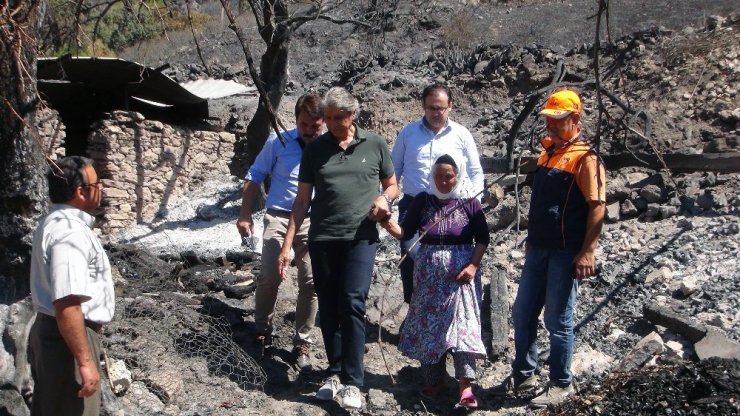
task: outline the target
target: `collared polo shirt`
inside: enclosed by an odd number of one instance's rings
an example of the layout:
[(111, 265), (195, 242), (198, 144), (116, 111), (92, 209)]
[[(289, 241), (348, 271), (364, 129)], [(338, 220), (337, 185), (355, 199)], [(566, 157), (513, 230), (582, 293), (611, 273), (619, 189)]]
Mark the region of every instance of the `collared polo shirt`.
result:
[(472, 186), (464, 190), (464, 198), (472, 197), (482, 191), (484, 186), (484, 175), (480, 162), (480, 157), (474, 140), (468, 129), (452, 120), (448, 120), (448, 125), (436, 134), (426, 127), (423, 118), (405, 126), (400, 132), (393, 147), (392, 156), (395, 172), (397, 179), (402, 182), (402, 190), (405, 195), (415, 196), (422, 192), (428, 192), (430, 188), (430, 174), (432, 166), (439, 157), (445, 154), (451, 155), (458, 165), (459, 173), (458, 181), (464, 180), (463, 175), (467, 175), (469, 182)]
[(281, 137), (286, 141), (285, 147), (274, 133), (270, 135), (248, 172), (245, 179), (260, 185), (268, 175), (272, 175), (270, 190), (265, 203), (266, 208), (281, 211), (290, 212), (297, 193), (299, 167), (303, 151), (297, 129), (293, 129), (282, 133)]
[(355, 136), (346, 149), (342, 149), (330, 131), (320, 136), (306, 146), (299, 171), (299, 181), (311, 184), (314, 189), (314, 196), (311, 203), (309, 241), (325, 241), (378, 240), (377, 224), (367, 218), (373, 201), (379, 194), (381, 180), (392, 176), (394, 172), (390, 154), (384, 138), (364, 130), (355, 125)]
[(56, 316), (53, 302), (67, 296), (74, 295), (79, 298), (83, 315), (86, 320), (98, 323), (107, 323), (111, 321), (115, 312), (115, 301), (114, 288), (109, 260), (102, 246), (92, 230), (95, 218), (80, 209), (64, 204), (55, 204), (48, 215), (43, 218), (33, 237), (30, 278), (32, 299), (35, 310), (47, 315)]

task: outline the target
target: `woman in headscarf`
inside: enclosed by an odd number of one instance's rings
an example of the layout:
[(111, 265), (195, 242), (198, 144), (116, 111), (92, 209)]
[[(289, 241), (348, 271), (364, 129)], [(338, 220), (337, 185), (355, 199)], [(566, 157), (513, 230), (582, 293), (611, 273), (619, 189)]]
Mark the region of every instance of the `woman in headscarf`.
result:
[(327, 92), (320, 106), (328, 131), (307, 145), (303, 153), (299, 170), (298, 189), (281, 252), (278, 259), (278, 268), (282, 276), (290, 261), (290, 250), (295, 233), (311, 207), (308, 240), (315, 288), (318, 298), (321, 330), (329, 363), (328, 375), (315, 395), (319, 400), (332, 400), (338, 395), (343, 408), (361, 408), (361, 389), (364, 380), (365, 324), (365, 304), (369, 290), (379, 236), (376, 221), (385, 218), (392, 202), (399, 194), (389, 150), (384, 138), (360, 128), (355, 122), (360, 107), (357, 99), (343, 88), (334, 87)]
[(399, 350), (405, 355), (421, 362), (426, 384), (420, 393), (426, 397), (436, 397), (446, 388), (446, 354), (451, 352), (455, 365), (455, 375), (458, 380), (459, 406), (470, 408), (478, 407), (477, 399), (472, 391), (472, 383), (476, 377), (476, 358), (486, 356), (481, 337), (480, 309), (474, 280), (479, 273), (479, 266), (489, 241), (487, 223), (479, 201), (475, 198), (462, 200), (460, 193), (461, 184), (458, 180), (458, 165), (450, 155), (443, 155), (436, 160), (431, 172), (431, 193), (420, 192), (413, 200), (402, 223), (398, 224), (388, 216), (381, 224), (391, 235), (398, 239), (409, 238), (417, 231), (423, 233), (414, 268), (414, 289), (408, 313), (400, 334)]

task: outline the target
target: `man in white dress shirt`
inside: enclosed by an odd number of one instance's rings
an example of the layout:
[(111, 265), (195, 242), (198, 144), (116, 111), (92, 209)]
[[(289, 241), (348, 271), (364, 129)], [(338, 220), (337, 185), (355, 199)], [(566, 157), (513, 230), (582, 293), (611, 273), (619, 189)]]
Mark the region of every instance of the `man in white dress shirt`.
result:
[[(484, 189), (484, 176), (475, 142), (468, 129), (449, 119), (453, 101), (449, 88), (441, 84), (434, 84), (425, 88), (422, 93), (422, 103), (424, 114), (422, 118), (407, 125), (400, 131), (391, 153), (397, 179), (401, 182), (403, 197), (398, 204), (400, 222), (414, 197), (421, 192), (429, 190), (431, 166), (441, 155), (448, 154), (461, 164), (459, 180), (464, 181), (462, 189), (464, 198), (471, 198)], [(413, 287), (413, 251), (401, 265), (401, 273), (405, 302), (410, 303)], [(401, 241), (402, 256), (417, 239)]]
[(61, 159), (48, 175), (50, 200), (54, 203), (48, 215), (42, 219), (33, 237), (32, 257), (30, 281), (33, 305), (37, 315), (31, 330), (29, 344), (34, 384), (32, 415), (98, 415), (100, 411), (100, 354), (101, 348), (99, 335), (102, 325), (111, 321), (115, 311), (115, 298), (109, 260), (101, 244), (91, 229), (96, 219), (91, 214), (100, 206), (102, 186), (90, 159), (76, 156)]

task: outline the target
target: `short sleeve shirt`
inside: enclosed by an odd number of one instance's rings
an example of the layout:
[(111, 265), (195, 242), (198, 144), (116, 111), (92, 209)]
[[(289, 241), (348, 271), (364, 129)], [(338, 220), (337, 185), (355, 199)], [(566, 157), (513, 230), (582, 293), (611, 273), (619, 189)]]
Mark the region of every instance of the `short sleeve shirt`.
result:
[(50, 213), (43, 218), (33, 237), (30, 280), (33, 305), (36, 311), (51, 316), (55, 316), (54, 301), (69, 296), (77, 296), (81, 302), (81, 307), (84, 318), (97, 323), (106, 323), (111, 321), (115, 312), (115, 299), (114, 288), (109, 260), (101, 244), (91, 229), (95, 219), (83, 211), (68, 205), (58, 204), (51, 207)]
[(346, 149), (342, 149), (333, 135), (329, 132), (323, 134), (307, 145), (304, 151), (299, 172), (299, 182), (310, 183), (314, 189), (314, 196), (311, 202), (309, 241), (327, 241), (378, 240), (377, 224), (367, 218), (372, 204), (380, 190), (379, 184), (381, 180), (391, 177), (394, 173), (391, 157), (386, 142), (382, 137), (359, 128), (355, 124), (355, 136)]
[(296, 128), (280, 134), (286, 145), (282, 143), (274, 133), (270, 135), (248, 172), (245, 179), (260, 185), (269, 174), (272, 180), (269, 193), (265, 202), (265, 208), (289, 212), (296, 197), (298, 183), (297, 179), (302, 152), (301, 140)]
[(595, 154), (591, 153), (582, 158), (576, 178), (576, 182), (586, 201), (591, 202), (597, 202), (604, 203), (606, 200), (606, 185), (605, 170), (602, 162), (600, 162)]

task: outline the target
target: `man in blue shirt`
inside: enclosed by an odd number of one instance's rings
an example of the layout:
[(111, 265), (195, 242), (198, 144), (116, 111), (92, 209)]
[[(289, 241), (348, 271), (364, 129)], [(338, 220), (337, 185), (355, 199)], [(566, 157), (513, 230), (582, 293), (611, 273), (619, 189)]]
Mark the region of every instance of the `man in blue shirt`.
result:
[[(429, 190), (431, 166), (441, 155), (448, 154), (459, 163), (462, 198), (471, 198), (484, 189), (484, 174), (480, 163), (480, 159), (474, 139), (467, 128), (449, 119), (449, 115), (452, 109), (452, 96), (449, 88), (441, 84), (433, 84), (423, 90), (421, 103), (425, 112), (422, 118), (407, 125), (401, 130), (394, 144), (391, 154), (397, 180), (401, 183), (404, 196), (398, 204), (399, 210), (399, 222), (403, 220), (405, 213), (414, 197), (419, 193)], [(405, 302), (410, 303), (413, 284), (413, 251), (400, 266)], [(401, 252), (405, 255), (417, 238), (401, 241)]]
[[(295, 107), (296, 129), (281, 133), (285, 146), (274, 133), (269, 138), (246, 175), (242, 202), (237, 227), (241, 236), (251, 236), (254, 232), (252, 209), (261, 184), (267, 176), (271, 175), (271, 187), (265, 205), (261, 274), (257, 282), (255, 297), (255, 311), (256, 341), (261, 349), (272, 344), (273, 320), (279, 287), (282, 281), (277, 269), (277, 261), (288, 225), (291, 209), (297, 192), (299, 167), (304, 147), (324, 131), (324, 121), (318, 107), (321, 98), (315, 94), (305, 94), (298, 99)], [(298, 368), (304, 373), (313, 369), (310, 356), (311, 331), (314, 327), (318, 304), (314, 287), (312, 269), (308, 252), (307, 239), (310, 223), (307, 219), (298, 231), (292, 245), (298, 270), (297, 276), (298, 290), (295, 315), (296, 331), (294, 342)]]

